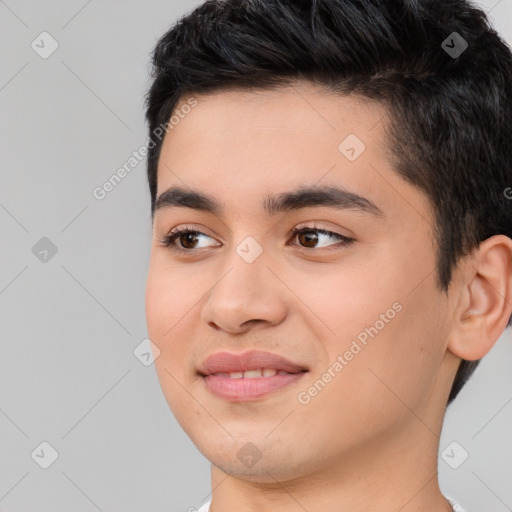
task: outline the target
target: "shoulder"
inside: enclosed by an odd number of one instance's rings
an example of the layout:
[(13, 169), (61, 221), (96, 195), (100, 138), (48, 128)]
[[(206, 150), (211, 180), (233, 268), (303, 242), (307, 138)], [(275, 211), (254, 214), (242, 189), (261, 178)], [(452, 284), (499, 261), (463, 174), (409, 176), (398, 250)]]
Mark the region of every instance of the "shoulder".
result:
[[(448, 500), (452, 507), (454, 512), (465, 512), (463, 508), (455, 502), (455, 501), (448, 497), (445, 498)], [(203, 512), (208, 512), (207, 509)], [(204, 511), (199, 511), (202, 512)]]
[(205, 503), (199, 508), (197, 512), (209, 512), (209, 505), (210, 507), (211, 500)]
[[(447, 497), (447, 499), (452, 506), (454, 512), (465, 512), (463, 508), (454, 501), (451, 499)], [(209, 508), (210, 506), (211, 500), (202, 505), (198, 510), (197, 512), (209, 512)]]

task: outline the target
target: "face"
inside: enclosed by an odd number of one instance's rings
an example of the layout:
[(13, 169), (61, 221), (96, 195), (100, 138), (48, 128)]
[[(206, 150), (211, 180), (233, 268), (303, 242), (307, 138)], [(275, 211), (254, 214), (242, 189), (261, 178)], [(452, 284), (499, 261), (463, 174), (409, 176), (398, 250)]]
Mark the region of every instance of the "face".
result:
[[(364, 449), (373, 454), (381, 440), (399, 440), (405, 431), (420, 439), (436, 440), (425, 424), (437, 422), (445, 404), (437, 405), (448, 391), (446, 337), (449, 327), (450, 300), (436, 288), (432, 212), (426, 196), (399, 177), (388, 162), (384, 136), (385, 110), (380, 106), (352, 96), (338, 96), (304, 84), (272, 91), (223, 93), (196, 97), (197, 103), (165, 137), (159, 162), (157, 198), (174, 186), (208, 196), (210, 203), (185, 202), (183, 194), (168, 195), (155, 212), (146, 297), (148, 335), (160, 352), (154, 364), (166, 399), (181, 427), (205, 456), (221, 470), (261, 482), (298, 477), (320, 471), (338, 471)], [(259, 396), (226, 398), (215, 393), (199, 371), (207, 357), (220, 351), (238, 354), (257, 349), (282, 356), (306, 370), (284, 386)], [(191, 231), (175, 237), (168, 247), (161, 241), (181, 228)]]

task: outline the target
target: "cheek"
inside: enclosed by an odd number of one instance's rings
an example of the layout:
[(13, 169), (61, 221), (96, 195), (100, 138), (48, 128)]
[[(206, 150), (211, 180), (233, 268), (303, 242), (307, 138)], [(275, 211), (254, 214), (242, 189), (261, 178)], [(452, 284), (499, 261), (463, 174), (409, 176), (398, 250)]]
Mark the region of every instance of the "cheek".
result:
[(337, 379), (341, 392), (349, 402), (355, 399), (354, 405), (364, 403), (379, 408), (374, 398), (379, 395), (384, 401), (395, 400), (391, 389), (405, 400), (418, 401), (423, 396), (426, 387), (433, 385), (434, 377), (443, 356), (442, 304), (434, 283), (433, 262), (426, 254), (410, 254), (411, 244), (397, 251), (391, 247), (376, 254), (366, 261), (361, 258), (356, 262), (348, 262), (329, 273), (323, 272), (305, 274), (295, 289), (297, 294), (316, 315), (312, 317), (311, 329), (317, 331), (327, 354), (323, 364), (328, 367), (334, 363), (339, 355), (343, 355), (352, 348), (356, 355), (348, 354), (350, 361)]
[(160, 351), (159, 355), (153, 363), (165, 398), (171, 410), (176, 413), (186, 408), (187, 395), (182, 388), (186, 381), (190, 355), (187, 351), (188, 343), (182, 332), (190, 331), (191, 327), (187, 322), (187, 317), (181, 304), (184, 299), (182, 287), (175, 287), (172, 273), (159, 270), (152, 266), (148, 274), (146, 285), (145, 304), (147, 329), (150, 340), (157, 346)]
[(169, 310), (168, 303), (168, 294), (162, 280), (158, 277), (156, 272), (150, 270), (146, 283), (145, 308), (146, 322), (150, 339), (162, 349), (161, 344), (161, 339), (169, 327), (165, 328), (164, 324), (168, 321), (168, 316), (165, 312)]
[(160, 354), (154, 364), (163, 389), (167, 398), (181, 396), (181, 387), (179, 383), (183, 385), (191, 378), (191, 372), (196, 372), (190, 365), (196, 358), (194, 352), (197, 348), (199, 341), (199, 336), (197, 332), (200, 303), (198, 302), (208, 289), (202, 274), (197, 272), (192, 274), (176, 267), (172, 267), (168, 264), (151, 265), (147, 276), (145, 302), (147, 328), (149, 337), (160, 350)]
[(367, 326), (371, 325), (400, 298), (400, 278), (393, 275), (393, 268), (388, 264), (391, 258), (382, 251), (375, 251), (372, 255), (369, 251), (367, 257), (361, 252), (330, 266), (324, 265), (306, 268), (300, 271), (301, 279), (293, 278), (294, 292), (302, 300), (321, 322), (321, 331), (328, 339), (335, 335), (337, 346), (332, 348), (340, 349)]
[(174, 333), (183, 328), (181, 324), (186, 322), (187, 318), (193, 311), (194, 306), (203, 293), (194, 282), (194, 277), (179, 269), (165, 265), (151, 264), (146, 283), (145, 308), (148, 331), (158, 339), (167, 338), (171, 343)]
[[(352, 339), (363, 336), (366, 342), (357, 358), (358, 362), (354, 365), (351, 384), (352, 391), (362, 402), (373, 403), (377, 411), (386, 412), (382, 405), (386, 403), (396, 409), (396, 413), (400, 415), (400, 408), (407, 414), (407, 409), (403, 404), (416, 410), (430, 394), (436, 383), (436, 379), (444, 354), (444, 341), (445, 329), (438, 294), (433, 287), (433, 281), (429, 280), (412, 293), (407, 280), (403, 280), (401, 289), (391, 294), (375, 292), (373, 297), (366, 304), (369, 314), (363, 315), (353, 307), (350, 311), (354, 323), (350, 324), (352, 328)], [(380, 397), (377, 402), (374, 397)]]
[(184, 368), (183, 362), (186, 355), (183, 351), (186, 346), (185, 342), (180, 344), (179, 333), (180, 324), (176, 304), (176, 293), (168, 287), (166, 280), (155, 274), (149, 273), (146, 288), (146, 319), (148, 335), (151, 340), (158, 348), (160, 353), (154, 362), (154, 366), (162, 388), (170, 406), (174, 396), (180, 391), (176, 388), (177, 384), (173, 376), (181, 382), (184, 376), (179, 372)]

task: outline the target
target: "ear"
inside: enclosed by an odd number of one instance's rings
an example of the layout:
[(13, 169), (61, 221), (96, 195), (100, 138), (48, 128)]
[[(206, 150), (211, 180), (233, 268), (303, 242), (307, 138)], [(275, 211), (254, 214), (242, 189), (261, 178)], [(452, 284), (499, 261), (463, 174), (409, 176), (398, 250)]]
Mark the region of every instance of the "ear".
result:
[(502, 334), (506, 327), (512, 312), (512, 239), (504, 235), (495, 235), (483, 241), (463, 263), (461, 275), (459, 303), (454, 311), (454, 325), (447, 348), (456, 355), (465, 360), (478, 360), (488, 353)]

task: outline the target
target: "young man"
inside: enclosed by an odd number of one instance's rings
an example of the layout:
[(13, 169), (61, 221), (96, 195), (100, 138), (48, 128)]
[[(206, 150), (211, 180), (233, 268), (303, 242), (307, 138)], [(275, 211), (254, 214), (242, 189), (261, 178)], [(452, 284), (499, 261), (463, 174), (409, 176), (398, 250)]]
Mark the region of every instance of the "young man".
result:
[(206, 2), (178, 22), (159, 40), (153, 56), (154, 76), (147, 100), (147, 118), (153, 143), (147, 159), (153, 221), (153, 239), (147, 283), (146, 310), (149, 337), (160, 352), (155, 364), (165, 397), (182, 428), (212, 465), (212, 498), (200, 510), (219, 512), (327, 512), (444, 512), (463, 509), (440, 492), (437, 474), (439, 439), (446, 408), (511, 321), (512, 296), (512, 54), (489, 25), (484, 13), (463, 0), (227, 0)]

